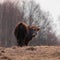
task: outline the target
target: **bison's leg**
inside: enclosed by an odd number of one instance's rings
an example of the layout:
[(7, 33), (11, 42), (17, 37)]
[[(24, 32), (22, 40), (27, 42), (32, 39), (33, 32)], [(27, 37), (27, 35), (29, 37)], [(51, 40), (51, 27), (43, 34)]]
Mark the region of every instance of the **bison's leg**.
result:
[(27, 38), (24, 42), (25, 46), (28, 46), (28, 43), (31, 41)]
[(21, 46), (26, 46), (27, 44), (22, 40), (18, 41), (20, 40), (17, 40), (17, 45), (23, 47)]

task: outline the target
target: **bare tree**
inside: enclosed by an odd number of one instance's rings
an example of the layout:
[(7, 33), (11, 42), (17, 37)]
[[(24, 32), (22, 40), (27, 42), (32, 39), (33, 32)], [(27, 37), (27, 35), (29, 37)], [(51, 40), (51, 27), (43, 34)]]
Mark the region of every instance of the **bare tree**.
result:
[(8, 1), (3, 2), (0, 6), (0, 27), (1, 25), (0, 30), (0, 34), (1, 32), (0, 37), (2, 47), (3, 46), (11, 46), (16, 44), (16, 40), (14, 36), (14, 30), (17, 23), (22, 20), (21, 17), (21, 13), (16, 4), (12, 2)]
[(39, 18), (40, 20), (40, 15), (41, 11), (40, 10), (40, 6), (36, 3), (34, 3), (36, 2), (32, 0), (28, 2), (23, 1), (23, 7), (22, 5), (23, 9), (23, 19), (27, 21), (26, 22), (30, 25), (38, 23)]
[[(52, 43), (52, 39), (54, 38), (54, 36), (56, 37), (53, 31), (52, 31), (52, 26), (53, 26), (53, 19), (49, 12), (46, 12), (40, 9), (40, 7), (39, 4), (36, 3), (34, 0), (28, 1), (28, 2), (23, 1), (22, 3), (24, 4), (22, 5), (22, 12), (23, 12), (22, 14), (24, 14), (22, 15), (23, 16), (23, 20), (25, 20), (26, 23), (28, 23), (29, 25), (36, 25), (40, 27), (40, 31), (37, 38), (36, 38), (38, 40), (38, 43), (40, 41), (41, 43), (43, 42), (43, 43), (45, 43), (47, 46), (49, 43), (48, 41), (50, 41), (50, 43)], [(50, 34), (55, 36), (54, 36), (51, 37), (50, 40), (48, 40), (49, 38), (48, 38), (50, 36)], [(53, 44), (55, 43), (55, 42)], [(53, 37), (53, 38), (52, 37)], [(55, 41), (55, 40), (54, 40)]]
[[(52, 30), (52, 24), (53, 26), (52, 22), (53, 24), (52, 19), (53, 19), (51, 15), (47, 12), (42, 12), (40, 24), (40, 31), (36, 39), (35, 38), (31, 45), (33, 44), (36, 45), (58, 45), (57, 39), (58, 40), (55, 34)], [(36, 43), (37, 44), (34, 43), (35, 41)]]
[[(40, 8), (39, 4), (38, 4), (34, 1), (33, 0), (26, 2), (28, 1), (24, 1), (20, 2), (19, 0), (12, 2), (10, 2), (10, 0), (9, 1), (7, 0), (1, 4), (0, 5), (0, 47), (1, 45), (4, 46), (11, 46), (16, 44), (16, 40), (14, 36), (14, 30), (17, 23), (21, 21), (24, 21), (30, 25), (36, 25), (40, 27), (40, 31), (37, 37), (38, 43), (39, 41), (42, 42), (43, 40), (44, 43), (48, 41), (47, 40), (50, 41), (51, 40), (48, 40), (50, 38), (52, 41), (52, 39), (50, 37), (50, 35), (53, 36), (54, 39), (54, 36), (56, 35), (52, 34), (52, 35), (49, 33), (52, 33), (52, 27), (51, 29), (52, 25), (51, 23), (52, 21), (51, 16), (46, 12), (42, 11)], [(49, 35), (49, 38), (46, 38), (48, 37), (48, 36)], [(35, 40), (34, 43), (36, 44)]]

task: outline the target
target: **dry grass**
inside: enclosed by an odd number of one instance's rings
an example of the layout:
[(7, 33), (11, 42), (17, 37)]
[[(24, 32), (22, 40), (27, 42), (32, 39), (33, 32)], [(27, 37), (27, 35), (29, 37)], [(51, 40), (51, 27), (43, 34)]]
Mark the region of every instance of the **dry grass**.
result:
[(60, 60), (60, 46), (29, 46), (25, 47), (27, 46), (23, 47), (19, 47), (15, 46), (16, 47), (6, 48), (0, 47), (0, 60)]

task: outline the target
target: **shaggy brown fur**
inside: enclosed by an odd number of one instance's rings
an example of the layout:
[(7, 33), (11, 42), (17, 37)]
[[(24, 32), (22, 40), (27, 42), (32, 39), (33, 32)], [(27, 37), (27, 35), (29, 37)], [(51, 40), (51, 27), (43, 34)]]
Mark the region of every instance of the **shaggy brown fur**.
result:
[(32, 38), (36, 36), (37, 32), (38, 30), (39, 32), (39, 28), (35, 26), (29, 26), (25, 23), (23, 22), (19, 22), (21, 23), (18, 23), (15, 29), (14, 34), (17, 40), (18, 46), (24, 46), (28, 45), (29, 41), (33, 39)]

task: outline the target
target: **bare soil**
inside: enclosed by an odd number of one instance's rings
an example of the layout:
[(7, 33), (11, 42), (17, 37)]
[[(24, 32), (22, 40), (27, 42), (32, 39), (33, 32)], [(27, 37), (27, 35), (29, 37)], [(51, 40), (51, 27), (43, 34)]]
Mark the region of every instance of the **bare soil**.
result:
[(2, 47), (0, 47), (0, 60), (60, 60), (60, 46), (29, 46), (25, 47), (27, 46), (23, 47), (19, 47), (16, 46), (8, 48)]

